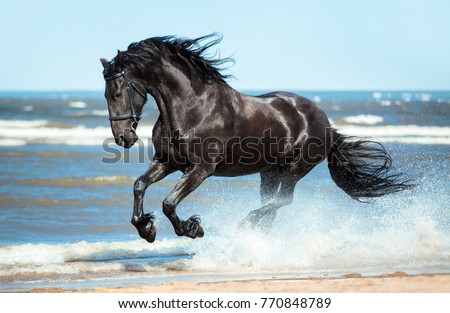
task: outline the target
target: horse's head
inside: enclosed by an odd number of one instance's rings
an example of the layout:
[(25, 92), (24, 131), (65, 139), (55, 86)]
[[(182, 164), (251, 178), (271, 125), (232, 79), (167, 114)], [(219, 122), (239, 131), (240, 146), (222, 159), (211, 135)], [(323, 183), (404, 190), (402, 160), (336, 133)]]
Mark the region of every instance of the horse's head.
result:
[(110, 62), (104, 58), (100, 60), (104, 68), (103, 73), (105, 81), (105, 97), (107, 101), (109, 113), (109, 118), (111, 122), (111, 127), (116, 144), (124, 147), (129, 148), (137, 141), (138, 137), (136, 133), (136, 129), (141, 116), (142, 109), (147, 100), (146, 92), (141, 81), (139, 80), (126, 68), (122, 53), (119, 51), (117, 56)]

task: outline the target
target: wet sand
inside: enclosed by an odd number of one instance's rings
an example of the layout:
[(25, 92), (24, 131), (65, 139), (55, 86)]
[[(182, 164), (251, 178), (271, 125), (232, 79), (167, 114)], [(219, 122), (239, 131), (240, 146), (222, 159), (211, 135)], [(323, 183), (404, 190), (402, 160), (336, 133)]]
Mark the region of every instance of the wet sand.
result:
[(362, 277), (358, 274), (350, 274), (343, 278), (315, 278), (293, 279), (283, 279), (239, 280), (216, 282), (205, 282), (201, 281), (191, 282), (167, 282), (160, 284), (150, 284), (143, 286), (128, 286), (116, 288), (95, 288), (88, 290), (71, 290), (55, 288), (38, 289), (34, 289), (30, 292), (93, 292), (108, 293), (112, 292), (133, 293), (140, 293), (144, 292), (153, 293), (180, 292), (179, 293), (189, 292), (202, 293), (206, 292), (239, 293), (252, 292), (268, 293), (275, 292), (286, 293), (309, 292), (330, 292), (359, 293), (363, 292), (390, 293), (443, 293), (450, 292), (450, 274), (419, 275), (410, 276), (402, 272), (396, 272), (396, 273), (383, 275), (375, 277)]

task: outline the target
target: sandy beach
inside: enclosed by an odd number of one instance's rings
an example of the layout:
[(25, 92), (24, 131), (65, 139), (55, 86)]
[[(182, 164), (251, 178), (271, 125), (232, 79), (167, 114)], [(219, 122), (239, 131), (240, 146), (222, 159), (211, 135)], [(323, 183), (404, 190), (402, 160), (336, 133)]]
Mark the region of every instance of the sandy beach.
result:
[(308, 292), (315, 293), (319, 292), (342, 293), (363, 293), (367, 292), (382, 293), (445, 293), (450, 292), (450, 275), (446, 274), (440, 274), (409, 276), (402, 272), (396, 272), (396, 273), (383, 275), (375, 277), (362, 277), (358, 274), (350, 274), (343, 278), (321, 278), (287, 279), (240, 280), (216, 282), (205, 282), (201, 281), (191, 282), (167, 282), (160, 284), (151, 284), (143, 286), (131, 286), (116, 288), (95, 288), (88, 290), (72, 290), (56, 288), (34, 289), (29, 292), (87, 292), (108, 293), (112, 292), (131, 293), (161, 293), (172, 292), (181, 293), (188, 292), (201, 293), (212, 292), (231, 293), (235, 292), (242, 293), (249, 292), (272, 293), (270, 292), (287, 293)]

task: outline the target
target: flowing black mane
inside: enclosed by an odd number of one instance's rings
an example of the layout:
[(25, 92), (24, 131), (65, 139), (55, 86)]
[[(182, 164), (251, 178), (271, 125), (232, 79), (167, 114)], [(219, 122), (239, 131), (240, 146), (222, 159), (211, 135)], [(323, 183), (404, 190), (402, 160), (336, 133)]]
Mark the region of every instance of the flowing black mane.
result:
[[(223, 82), (232, 76), (221, 73), (221, 66), (228, 62), (235, 62), (230, 58), (217, 58), (206, 55), (207, 50), (221, 41), (223, 37), (214, 33), (194, 39), (179, 38), (174, 36), (154, 37), (135, 43), (131, 43), (126, 51), (119, 53), (127, 67), (135, 73), (143, 77), (148, 74), (147, 71), (151, 71), (152, 67), (148, 64), (162, 59), (179, 64), (181, 68), (190, 76), (193, 70), (199, 75), (204, 82), (209, 83), (216, 81), (221, 81)], [(202, 45), (201, 42), (211, 39)]]

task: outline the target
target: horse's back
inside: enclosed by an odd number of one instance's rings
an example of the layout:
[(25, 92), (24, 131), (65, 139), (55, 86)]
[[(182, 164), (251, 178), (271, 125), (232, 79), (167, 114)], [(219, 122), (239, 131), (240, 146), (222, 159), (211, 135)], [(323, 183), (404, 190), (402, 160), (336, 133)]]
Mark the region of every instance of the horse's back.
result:
[(298, 113), (302, 118), (306, 125), (306, 130), (309, 135), (321, 137), (325, 135), (325, 129), (331, 127), (328, 118), (321, 108), (314, 102), (307, 98), (291, 92), (281, 91), (277, 91), (260, 95), (255, 98), (264, 99), (279, 99), (272, 101), (272, 106), (283, 107), (295, 107)]
[[(271, 92), (256, 97), (246, 96), (239, 97), (239, 109), (234, 117), (234, 129), (233, 133), (239, 136), (239, 145), (235, 145), (233, 140), (226, 143), (225, 149), (230, 155), (229, 162), (221, 162), (217, 167), (215, 175), (222, 176), (235, 176), (259, 172), (271, 167), (280, 165), (288, 159), (292, 159), (296, 162), (306, 162), (318, 164), (328, 155), (328, 145), (324, 144), (327, 138), (326, 132), (330, 125), (325, 113), (313, 102), (308, 99), (290, 92)], [(248, 158), (249, 154), (256, 158)], [(241, 162), (247, 159), (251, 162)], [(321, 157), (311, 158), (312, 155)]]
[[(290, 120), (294, 123), (302, 124), (302, 132), (299, 136), (296, 147), (301, 147), (304, 155), (303, 159), (311, 163), (319, 163), (329, 154), (331, 145), (332, 133), (332, 129), (328, 118), (322, 109), (314, 102), (309, 99), (291, 92), (278, 91), (264, 94), (257, 97), (263, 99), (278, 99), (272, 101), (272, 106), (276, 107), (283, 114), (285, 119)], [(290, 108), (294, 107), (298, 114), (289, 114), (289, 110), (278, 108)], [(322, 156), (310, 158), (311, 155)]]

